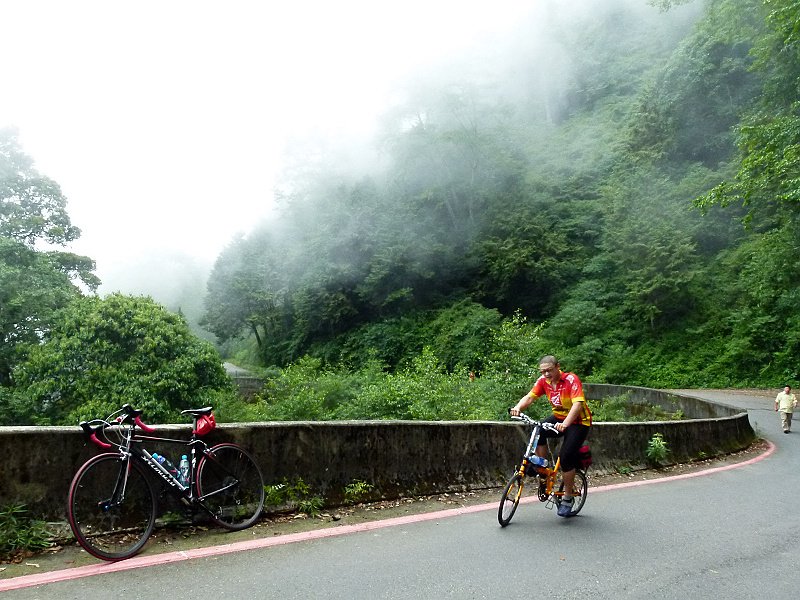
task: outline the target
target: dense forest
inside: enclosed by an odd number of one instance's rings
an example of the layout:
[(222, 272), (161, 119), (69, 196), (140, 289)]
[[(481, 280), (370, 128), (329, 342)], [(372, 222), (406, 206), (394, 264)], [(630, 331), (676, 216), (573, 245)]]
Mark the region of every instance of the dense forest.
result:
[[(265, 375), (268, 387), (254, 404), (238, 402), (214, 366), (207, 342), (190, 341), (177, 322), (182, 351), (158, 356), (192, 355), (190, 383), (170, 378), (141, 383), (141, 389), (102, 379), (111, 368), (99, 349), (91, 366), (66, 369), (68, 345), (118, 344), (119, 333), (88, 336), (75, 324), (76, 314), (99, 315), (104, 302), (90, 296), (93, 283), (86, 257), (36, 250), (35, 241), (47, 234), (62, 245), (75, 238), (63, 204), (35, 210), (37, 199), (58, 197), (56, 184), (34, 172), (8, 134), (0, 142), (0, 335), (0, 406), (7, 422), (71, 422), (88, 412), (76, 381), (90, 371), (110, 403), (132, 393), (144, 401), (154, 389), (172, 396), (151, 410), (168, 419), (192, 397), (209, 397), (233, 419), (350, 418), (499, 418), (508, 402), (524, 394), (539, 355), (552, 353), (587, 381), (665, 387), (778, 386), (800, 380), (800, 203), (800, 2), (790, 0), (608, 1), (572, 6), (544, 1), (515, 35), (460, 60), (420, 72), (384, 116), (380, 133), (367, 147), (330, 150), (331, 146), (304, 147), (282, 177), (279, 215), (231, 242), (218, 258), (208, 281), (202, 324), (216, 336), (222, 355)], [(143, 299), (114, 298), (118, 310), (158, 312)], [(32, 191), (19, 183), (37, 178), (51, 187)]]
[(605, 2), (584, 13), (556, 10), (540, 14), (488, 64), (454, 65), (415, 89), (388, 117), (370, 171), (356, 172), (336, 155), (288, 176), (280, 219), (231, 244), (218, 260), (209, 283), (205, 323), (224, 342), (250, 334), (259, 363), (286, 365), (308, 354), (328, 365), (357, 364), (370, 352), (391, 369), (404, 365), (428, 345), (449, 370), (459, 364), (478, 373), (485, 368), (484, 342), (501, 321), (517, 314), (541, 327), (541, 339), (572, 368), (595, 380), (652, 385), (774, 385), (797, 376), (798, 303), (796, 130), (798, 67), (790, 14), (798, 5), (788, 2), (716, 1), (656, 11), (636, 2)]

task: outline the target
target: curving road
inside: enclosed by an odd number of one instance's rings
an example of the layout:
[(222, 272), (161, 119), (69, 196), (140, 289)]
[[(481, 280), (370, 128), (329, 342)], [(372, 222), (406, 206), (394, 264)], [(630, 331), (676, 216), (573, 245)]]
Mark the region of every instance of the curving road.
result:
[(495, 505), (457, 515), (436, 514), (423, 521), (407, 521), (335, 537), (306, 538), (295, 543), (217, 554), (176, 562), (15, 589), (7, 593), (15, 599), (52, 598), (108, 599), (158, 598), (169, 595), (170, 599), (224, 598), (469, 599), (509, 597), (673, 599), (688, 600), (704, 597), (794, 599), (800, 595), (800, 461), (800, 432), (783, 435), (770, 396), (691, 391), (695, 395), (747, 409), (756, 432), (776, 445), (769, 457), (734, 469), (720, 470), (700, 476), (629, 487), (610, 486), (593, 490), (580, 517), (562, 520), (536, 502), (521, 505), (511, 524), (502, 530), (497, 524)]

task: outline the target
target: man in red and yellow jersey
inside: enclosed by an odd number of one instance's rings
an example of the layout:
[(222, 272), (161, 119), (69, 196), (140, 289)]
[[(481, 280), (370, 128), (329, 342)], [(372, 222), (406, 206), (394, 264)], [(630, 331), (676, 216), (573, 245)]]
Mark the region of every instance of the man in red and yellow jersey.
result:
[(557, 432), (542, 430), (536, 451), (537, 456), (545, 457), (548, 437), (563, 437), (560, 453), (565, 492), (557, 514), (563, 517), (569, 516), (573, 505), (573, 499), (575, 471), (579, 463), (579, 449), (587, 438), (592, 421), (592, 415), (584, 396), (581, 381), (575, 374), (561, 371), (558, 360), (553, 355), (543, 356), (539, 363), (540, 375), (532, 388), (509, 412), (515, 416), (526, 409), (538, 398), (545, 395), (551, 404), (553, 415), (544, 420), (555, 424)]

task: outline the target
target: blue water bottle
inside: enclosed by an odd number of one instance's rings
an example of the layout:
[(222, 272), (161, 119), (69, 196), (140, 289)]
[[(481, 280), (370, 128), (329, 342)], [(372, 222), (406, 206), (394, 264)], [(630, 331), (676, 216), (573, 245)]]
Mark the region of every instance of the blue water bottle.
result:
[(153, 452), (153, 457), (174, 477), (178, 478), (178, 469), (167, 459), (163, 455), (159, 455)]
[(544, 468), (548, 467), (548, 462), (545, 458), (534, 455), (529, 457), (529, 461), (535, 466)]

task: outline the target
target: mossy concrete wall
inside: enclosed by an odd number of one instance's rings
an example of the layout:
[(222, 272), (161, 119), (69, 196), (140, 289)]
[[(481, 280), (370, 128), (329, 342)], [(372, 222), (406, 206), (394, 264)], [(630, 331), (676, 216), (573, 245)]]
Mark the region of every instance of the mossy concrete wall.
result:
[[(370, 483), (381, 498), (498, 486), (510, 476), (527, 442), (528, 429), (512, 422), (442, 422), (370, 421), (366, 422), (279, 422), (236, 424), (221, 424), (208, 438), (208, 442), (234, 441), (249, 449), (259, 463), (268, 484), (300, 478), (331, 503), (341, 499), (345, 486), (358, 479)], [(670, 461), (677, 462), (746, 448), (756, 438), (746, 413), (688, 396), (679, 396), (651, 389), (586, 384), (587, 397), (594, 399), (628, 392), (632, 402), (656, 403), (673, 413), (677, 406), (690, 420), (635, 423), (596, 423), (590, 436), (595, 472), (610, 471), (623, 466), (636, 469), (646, 465), (646, 445), (655, 433), (662, 433), (670, 449)], [(25, 503), (33, 514), (52, 520), (63, 520), (70, 480), (81, 464), (98, 450), (86, 445), (78, 427), (1, 427), (0, 436), (0, 507), (12, 503)], [(156, 430), (174, 438), (188, 435), (188, 425), (161, 425)], [(177, 459), (178, 449), (147, 447)]]

